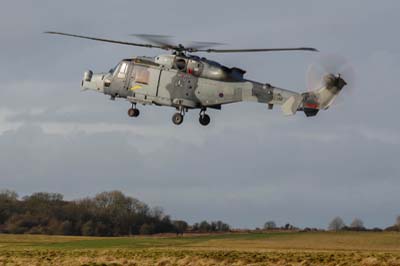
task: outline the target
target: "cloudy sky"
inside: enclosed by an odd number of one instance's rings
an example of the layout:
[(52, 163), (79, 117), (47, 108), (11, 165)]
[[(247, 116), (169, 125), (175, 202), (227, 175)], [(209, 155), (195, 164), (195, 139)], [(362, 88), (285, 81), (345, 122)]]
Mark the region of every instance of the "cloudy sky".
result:
[[(161, 206), (175, 218), (194, 222), (204, 219), (221, 219), (236, 227), (256, 227), (271, 219), (280, 224), (288, 222), (300, 226), (325, 227), (334, 216), (342, 216), (349, 224), (354, 217), (362, 218), (367, 226), (386, 226), (392, 224), (400, 211), (400, 129), (398, 113), (400, 98), (400, 38), (398, 34), (400, 2), (396, 1), (277, 1), (103, 1), (3, 0), (0, 14), (0, 188), (16, 190), (21, 196), (40, 191), (63, 193), (67, 199), (80, 198), (107, 190), (118, 189), (153, 206)], [(197, 112), (189, 112), (181, 126), (174, 126), (171, 121), (173, 108), (141, 107), (141, 118), (131, 119), (125, 114), (130, 104), (121, 100), (113, 102), (103, 95), (79, 91), (82, 74), (87, 68), (97, 72), (109, 70), (122, 58), (138, 55), (156, 55), (162, 51), (120, 46), (41, 34), (46, 29), (132, 41), (131, 33), (172, 34), (179, 40), (195, 40), (228, 43), (227, 47), (242, 48), (246, 47), (313, 46), (325, 53), (341, 54), (349, 60), (357, 73), (353, 92), (345, 95), (337, 106), (309, 120), (301, 112), (293, 117), (284, 117), (278, 109), (269, 112), (265, 105), (250, 103), (228, 105), (221, 111), (209, 111), (213, 122), (207, 129), (199, 125)], [(305, 76), (307, 67), (317, 59), (309, 53), (207, 55), (229, 66), (237, 66), (247, 70), (247, 78), (298, 91), (306, 89)]]

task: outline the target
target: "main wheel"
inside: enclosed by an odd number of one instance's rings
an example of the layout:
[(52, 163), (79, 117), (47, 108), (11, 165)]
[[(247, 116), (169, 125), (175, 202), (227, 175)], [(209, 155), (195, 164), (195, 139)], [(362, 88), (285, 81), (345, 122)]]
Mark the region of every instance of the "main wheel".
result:
[(140, 111), (138, 109), (134, 108), (130, 108), (128, 111), (128, 116), (133, 117), (138, 117), (140, 113)]
[(202, 114), (204, 115), (200, 115), (199, 120), (200, 124), (204, 126), (207, 126), (210, 122), (210, 116), (206, 114)]
[(134, 117), (135, 111), (135, 109), (131, 108), (129, 109), (128, 110), (128, 116), (130, 117)]
[(172, 118), (173, 123), (176, 125), (180, 125), (183, 121), (183, 115), (179, 113), (175, 113)]

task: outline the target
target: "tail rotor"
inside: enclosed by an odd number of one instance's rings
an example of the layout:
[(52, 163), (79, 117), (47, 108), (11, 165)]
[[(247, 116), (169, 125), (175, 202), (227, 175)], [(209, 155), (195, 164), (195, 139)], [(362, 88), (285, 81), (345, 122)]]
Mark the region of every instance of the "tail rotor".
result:
[[(333, 103), (337, 103), (339, 97), (339, 102), (341, 102), (343, 97), (338, 95), (343, 95), (353, 92), (355, 80), (355, 73), (354, 69), (348, 61), (342, 56), (331, 54), (319, 55), (316, 61), (312, 64), (309, 67), (306, 74), (306, 84), (308, 92), (303, 94), (304, 101), (303, 106), (306, 113), (316, 114), (319, 109), (328, 109)], [(315, 112), (310, 112), (310, 109), (314, 109)]]
[[(355, 73), (354, 69), (350, 63), (342, 56), (333, 54), (325, 54), (317, 56), (317, 57), (314, 63), (313, 63), (308, 67), (306, 75), (306, 85), (309, 92), (317, 90), (327, 86), (337, 85), (342, 88), (346, 86), (345, 92), (350, 92), (354, 90), (355, 84)], [(335, 82), (334, 77), (336, 78), (336, 84), (331, 82)]]

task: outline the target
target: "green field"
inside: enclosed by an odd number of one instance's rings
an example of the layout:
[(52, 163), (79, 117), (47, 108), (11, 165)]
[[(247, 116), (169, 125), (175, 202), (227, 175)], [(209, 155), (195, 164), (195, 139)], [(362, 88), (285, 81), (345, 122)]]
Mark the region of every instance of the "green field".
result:
[(167, 265), (312, 265), (400, 265), (400, 233), (344, 232), (287, 233), (277, 232), (270, 233), (253, 233), (172, 237), (129, 237), (107, 238), (26, 235), (0, 235), (0, 265)]

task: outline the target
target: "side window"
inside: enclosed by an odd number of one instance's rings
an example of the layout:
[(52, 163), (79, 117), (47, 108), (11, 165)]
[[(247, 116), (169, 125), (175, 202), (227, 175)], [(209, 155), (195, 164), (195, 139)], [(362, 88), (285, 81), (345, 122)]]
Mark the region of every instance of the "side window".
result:
[(149, 82), (150, 77), (150, 73), (147, 67), (139, 65), (135, 65), (133, 69), (132, 76), (132, 77), (136, 83), (148, 84)]
[(125, 62), (122, 63), (117, 76), (119, 78), (125, 78), (126, 76), (127, 71), (128, 67), (128, 64)]

